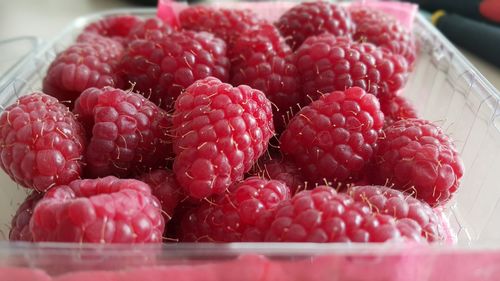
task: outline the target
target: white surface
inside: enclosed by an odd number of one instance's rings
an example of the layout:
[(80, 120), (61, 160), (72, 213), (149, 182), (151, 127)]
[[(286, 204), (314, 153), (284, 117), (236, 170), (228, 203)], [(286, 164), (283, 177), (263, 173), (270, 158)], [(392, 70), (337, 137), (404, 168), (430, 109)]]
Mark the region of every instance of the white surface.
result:
[(61, 29), (68, 25), (76, 18), (87, 14), (114, 8), (120, 8), (132, 6), (129, 2), (117, 0), (0, 0), (0, 39), (24, 35), (33, 35), (41, 37), (43, 39), (49, 39), (61, 32)]

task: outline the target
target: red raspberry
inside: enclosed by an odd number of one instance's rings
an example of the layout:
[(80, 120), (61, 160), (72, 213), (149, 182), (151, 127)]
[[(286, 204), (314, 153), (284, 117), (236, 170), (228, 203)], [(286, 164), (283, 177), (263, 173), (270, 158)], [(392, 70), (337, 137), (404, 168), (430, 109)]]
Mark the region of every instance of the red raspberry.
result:
[(132, 29), (143, 22), (143, 20), (135, 16), (131, 15), (120, 15), (108, 17), (92, 23), (85, 27), (84, 32), (89, 32), (98, 34), (102, 36), (107, 37), (118, 39), (122, 38), (127, 37)]
[(164, 234), (166, 237), (165, 242), (180, 242), (180, 235), (181, 223), (187, 214), (200, 207), (200, 205), (205, 203), (208, 201), (198, 201), (196, 202), (188, 197), (183, 197), (185, 198), (181, 199), (174, 211), (174, 215), (173, 216), (166, 227), (168, 231)]
[(353, 21), (356, 27), (353, 37), (355, 40), (364, 41), (375, 44), (383, 49), (393, 53), (401, 55), (405, 57), (410, 67), (414, 64), (416, 57), (416, 46), (411, 33), (404, 28), (396, 19), (380, 11), (371, 8), (363, 7), (355, 7), (350, 9), (350, 13)]
[(284, 182), (290, 189), (291, 194), (293, 195), (299, 191), (307, 188), (306, 181), (302, 174), (301, 169), (297, 166), (293, 162), (286, 159), (275, 158), (270, 160), (259, 161), (257, 169), (257, 174), (262, 177), (272, 180), (278, 180)]
[(242, 32), (229, 48), (228, 52), (228, 56), (231, 62), (232, 66), (237, 66), (250, 60), (255, 59), (256, 56), (269, 57), (274, 56), (285, 57), (292, 53), (291, 49), (286, 43), (284, 39), (274, 25), (267, 23), (262, 23), (251, 29)]
[(124, 51), (122, 45), (118, 42), (112, 39), (90, 34), (83, 34), (79, 40), (84, 41), (72, 45), (58, 55), (51, 64), (43, 81), (43, 90), (44, 92), (57, 98), (61, 101), (73, 103), (82, 91), (90, 87), (102, 87), (107, 86), (122, 87), (123, 83), (116, 73), (116, 64)]
[(305, 2), (295, 6), (283, 14), (277, 22), (276, 25), (289, 44), (293, 49), (297, 49), (308, 37), (325, 33), (330, 33), (336, 36), (346, 36), (352, 34), (353, 26), (349, 14), (343, 7), (324, 1), (318, 1), (316, 2)]
[(378, 147), (374, 159), (375, 165), (375, 182), (388, 185), (393, 188), (405, 191), (410, 191), (415, 197), (424, 201), (433, 207), (445, 203), (457, 189), (464, 171), (463, 163), (450, 137), (445, 134), (439, 127), (426, 120), (416, 119), (399, 120), (385, 129), (378, 143)]
[(44, 191), (56, 185), (63, 185), (79, 178), (81, 174), (83, 153), (86, 143), (84, 132), (81, 126), (67, 107), (61, 104), (54, 98), (39, 92), (35, 92), (19, 98), (16, 102), (5, 109), (0, 117), (0, 154), (1, 158), (0, 165), (5, 172), (16, 182), (22, 186), (40, 191)]
[(226, 55), (226, 46), (224, 42), (211, 34), (203, 32), (182, 31), (169, 34), (156, 38), (147, 38), (150, 40), (136, 40), (130, 43), (120, 64), (120, 69), (126, 79), (135, 84), (135, 90), (140, 91), (154, 102), (169, 110), (180, 93), (195, 81), (212, 75), (226, 82), (229, 78), (229, 61)]
[(309, 99), (316, 100), (320, 95), (336, 90), (343, 90), (353, 86), (357, 86), (379, 97), (391, 95), (404, 86), (406, 82), (408, 72), (406, 60), (401, 56), (384, 52), (373, 44), (350, 42), (347, 38), (337, 37), (330, 34), (309, 37), (295, 53), (295, 63), (301, 77), (302, 87), (302, 92), (304, 96), (304, 104), (310, 103)]
[(225, 9), (223, 8), (217, 9), (205, 6), (191, 6), (180, 12), (179, 18), (182, 28), (197, 31), (204, 31), (212, 33), (225, 41), (229, 44), (242, 33), (247, 30), (251, 29), (261, 21), (254, 12), (247, 10)]
[(138, 243), (161, 242), (164, 229), (164, 222), (161, 212), (161, 207), (158, 201), (151, 193), (149, 186), (141, 181), (130, 179), (120, 179), (111, 176), (92, 180), (77, 180), (72, 182), (67, 186), (60, 186), (50, 190), (36, 206), (30, 224), (30, 228), (35, 242), (51, 241), (56, 242), (105, 243)]
[(173, 119), (174, 145), (175, 158), (173, 169), (179, 183), (189, 195), (195, 198), (204, 198), (213, 194), (221, 194), (234, 182), (242, 179), (244, 174), (265, 151), (269, 140), (274, 132), (271, 104), (262, 92), (243, 85), (236, 87), (223, 83), (212, 76), (196, 82), (180, 95), (175, 104), (175, 111)]
[(231, 70), (231, 85), (240, 85), (244, 84), (264, 92), (271, 102), (275, 104), (274, 117), (274, 122), (280, 132), (284, 129), (285, 125), (283, 116), (290, 108), (298, 104), (301, 98), (299, 77), (295, 66), (292, 60), (287, 56), (291, 54), (290, 48), (286, 44), (276, 28), (272, 25), (268, 24), (262, 24), (257, 28), (243, 33), (235, 42), (230, 51), (230, 57), (232, 65)]
[(142, 175), (138, 179), (146, 183), (151, 187), (152, 193), (155, 197), (159, 199), (161, 206), (167, 217), (166, 222), (170, 220), (174, 214), (174, 210), (178, 204), (183, 199), (182, 194), (181, 188), (178, 184), (172, 171), (164, 169), (157, 169)]
[(86, 172), (91, 177), (97, 177), (109, 175), (124, 177), (140, 174), (147, 170), (164, 166), (172, 156), (171, 139), (168, 133), (171, 121), (166, 112), (159, 108), (139, 94), (109, 87), (105, 87), (101, 89), (93, 88), (86, 89), (77, 100), (74, 111), (87, 129), (87, 133), (91, 136), (86, 153)]
[[(81, 43), (96, 44), (100, 44), (104, 42), (109, 41), (109, 38), (106, 38), (96, 33), (90, 32), (81, 32), (83, 33), (79, 34), (76, 40), (76, 43)], [(116, 40), (112, 39), (113, 40), (116, 42), (118, 42)]]
[(43, 198), (43, 194), (33, 190), (19, 207), (11, 221), (11, 228), (9, 234), (9, 240), (14, 241), (23, 241), (32, 242), (33, 238), (31, 232), (29, 228), (29, 224), (33, 213), (34, 208), (39, 201), (39, 200)]
[(402, 96), (396, 95), (393, 97), (387, 98), (383, 98), (379, 99), (381, 112), (382, 110), (383, 114), (384, 112), (385, 122), (384, 126), (389, 126), (395, 122), (405, 119), (414, 118), (418, 117), (416, 110), (411, 103), (411, 102)]
[(270, 210), (276, 206), (282, 201), (290, 198), (288, 187), (282, 181), (266, 180), (256, 177), (251, 177), (234, 186), (231, 193), (219, 197), (212, 203), (206, 203), (188, 213), (183, 219), (181, 223), (181, 241), (212, 242), (256, 242), (263, 241), (265, 229), (269, 223), (270, 214)]
[(399, 220), (407, 218), (416, 221), (422, 229), (421, 236), (425, 238), (430, 242), (444, 240), (444, 233), (439, 218), (432, 208), (427, 204), (400, 191), (381, 186), (356, 186), (350, 188), (347, 193), (356, 201), (367, 203), (372, 212), (393, 216), (395, 219)]
[(424, 239), (419, 235), (422, 231), (418, 223), (411, 219), (395, 220), (392, 216), (379, 214), (370, 212), (368, 205), (362, 202), (355, 202), (349, 195), (335, 192), (334, 188), (327, 186), (319, 186), (312, 190), (301, 191), (290, 200), (283, 201), (275, 209), (267, 232), (265, 240), (269, 242), (369, 242), (381, 242), (402, 240), (407, 241), (420, 241)]
[(336, 184), (346, 184), (356, 181), (363, 173), (365, 167), (372, 157), (379, 131), (383, 125), (383, 115), (379, 108), (379, 104), (376, 97), (357, 87), (352, 87), (343, 92), (339, 91), (324, 95), (318, 100), (303, 108), (292, 120), (280, 138), (282, 152), (293, 160), (302, 170), (305, 177), (312, 183), (320, 184), (331, 181)]
[(167, 24), (158, 18), (150, 18), (135, 25), (130, 31), (128, 35), (128, 39), (131, 40), (141, 39), (160, 38), (165, 35), (172, 33), (172, 28)]

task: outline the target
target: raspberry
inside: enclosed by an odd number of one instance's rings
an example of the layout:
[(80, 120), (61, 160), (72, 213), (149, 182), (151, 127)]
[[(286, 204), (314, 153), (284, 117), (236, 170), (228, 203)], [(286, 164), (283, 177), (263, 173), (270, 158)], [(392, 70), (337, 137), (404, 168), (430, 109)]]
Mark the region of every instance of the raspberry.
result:
[(165, 242), (179, 242), (181, 233), (180, 231), (181, 227), (181, 223), (188, 213), (198, 208), (199, 208), (200, 204), (205, 204), (203, 203), (207, 201), (203, 201), (196, 202), (188, 197), (183, 197), (185, 198), (181, 199), (174, 211), (173, 217), (168, 221), (168, 225), (166, 226), (167, 230), (165, 234), (166, 237)]
[(336, 193), (334, 189), (328, 186), (319, 186), (312, 190), (301, 191), (290, 200), (283, 201), (275, 210), (265, 238), (269, 242), (380, 242), (405, 240), (416, 241), (422, 241), (420, 225), (411, 219), (396, 220), (391, 216), (371, 213), (367, 203), (355, 202), (348, 194)]
[(81, 32), (83, 33), (79, 34), (76, 40), (77, 45), (79, 43), (96, 44), (100, 44), (109, 42), (109, 40), (114, 40), (112, 41), (119, 42), (113, 39), (106, 38), (103, 36), (96, 33), (90, 32)]
[(129, 40), (143, 39), (156, 38), (160, 38), (165, 35), (172, 33), (172, 28), (167, 24), (158, 18), (150, 18), (135, 25), (130, 31), (128, 35)]
[(159, 108), (139, 94), (109, 87), (105, 87), (101, 89), (91, 88), (84, 91), (76, 102), (74, 111), (85, 126), (91, 136), (86, 155), (86, 173), (91, 177), (97, 177), (109, 175), (124, 177), (140, 174), (148, 170), (165, 166), (172, 156), (171, 139), (168, 133), (171, 121), (166, 112)]
[(379, 99), (381, 112), (382, 110), (383, 114), (384, 112), (385, 122), (384, 126), (389, 126), (395, 122), (400, 120), (412, 118), (417, 118), (418, 116), (416, 110), (413, 106), (409, 100), (402, 96), (397, 95), (389, 98), (383, 98)]
[(439, 127), (426, 120), (416, 119), (408, 119), (399, 121), (384, 129), (383, 134), (378, 143), (378, 147), (374, 158), (375, 168), (375, 182), (388, 185), (393, 188), (405, 191), (411, 191), (415, 197), (424, 201), (433, 207), (445, 203), (457, 189), (464, 171), (463, 163), (450, 137), (445, 134)]
[(274, 56), (285, 57), (292, 53), (291, 49), (286, 43), (284, 39), (280, 34), (276, 27), (268, 23), (262, 23), (251, 29), (242, 32), (230, 47), (228, 52), (228, 56), (231, 62), (232, 66), (236, 65), (237, 66), (250, 60), (255, 59), (259, 56), (264, 57), (269, 57)]
[(439, 218), (432, 208), (427, 204), (400, 191), (381, 186), (356, 186), (349, 189), (348, 193), (355, 201), (367, 203), (372, 211), (382, 214), (390, 215), (399, 220), (407, 218), (416, 221), (422, 229), (421, 236), (426, 238), (430, 242), (444, 240), (444, 233)]
[(282, 201), (290, 198), (288, 187), (283, 182), (271, 180), (270, 181), (255, 177), (251, 177), (238, 184), (232, 188), (233, 192), (219, 197), (212, 204), (206, 203), (188, 213), (183, 219), (181, 223), (181, 241), (212, 242), (256, 242), (263, 241), (266, 226), (270, 217), (270, 210), (276, 206)]
[(278, 180), (284, 182), (289, 189), (292, 195), (303, 189), (307, 188), (306, 181), (301, 173), (301, 169), (294, 164), (293, 162), (286, 159), (275, 158), (270, 160), (259, 161), (257, 169), (257, 174), (262, 177), (272, 180)]
[(217, 9), (205, 6), (191, 6), (180, 12), (179, 18), (182, 28), (197, 31), (204, 31), (212, 33), (218, 37), (221, 38), (229, 44), (231, 44), (239, 35), (247, 30), (251, 29), (261, 21), (256, 14), (249, 10), (223, 9), (225, 8)]
[(72, 45), (58, 55), (51, 64), (43, 81), (43, 91), (48, 94), (57, 98), (61, 101), (69, 102), (71, 107), (81, 92), (90, 87), (102, 87), (107, 86), (122, 87), (123, 83), (120, 78), (116, 73), (116, 65), (124, 50), (120, 43), (112, 39), (90, 34), (83, 34), (79, 40), (84, 41)]
[(262, 91), (276, 107), (274, 111), (274, 122), (279, 132), (283, 130), (285, 126), (284, 120), (282, 114), (300, 102), (300, 83), (298, 74), (295, 66), (292, 60), (287, 56), (291, 54), (290, 48), (286, 44), (276, 28), (269, 24), (262, 24), (256, 29), (250, 30), (242, 34), (235, 42), (230, 51), (230, 57), (232, 65), (231, 70), (231, 85), (240, 85), (244, 84)]
[(151, 187), (152, 193), (156, 198), (158, 198), (162, 208), (166, 215), (167, 216), (166, 221), (167, 222), (171, 219), (174, 213), (174, 210), (183, 197), (182, 196), (181, 188), (175, 179), (175, 175), (172, 171), (164, 169), (157, 169), (142, 175), (138, 179), (146, 183)]
[(144, 21), (139, 18), (132, 15), (121, 15), (115, 16), (108, 17), (92, 23), (85, 27), (84, 32), (89, 32), (98, 34), (102, 36), (112, 38), (119, 39), (127, 37), (132, 29)]
[(376, 45), (387, 51), (404, 56), (411, 67), (414, 63), (416, 58), (416, 46), (411, 33), (404, 28), (396, 19), (380, 11), (371, 8), (363, 7), (355, 7), (350, 9), (351, 18), (355, 24), (356, 28), (352, 38), (361, 41), (366, 41)]
[(255, 161), (263, 154), (274, 131), (272, 120), (271, 104), (261, 92), (244, 85), (236, 87), (220, 82), (217, 78), (210, 77), (196, 82), (180, 95), (175, 104), (175, 111), (173, 119), (174, 147), (175, 157), (173, 169), (179, 183), (192, 198), (204, 198), (213, 194), (221, 194), (234, 182), (242, 179), (245, 172), (249, 171)]
[(309, 103), (305, 96), (315, 101), (320, 95), (336, 90), (343, 90), (353, 86), (357, 86), (379, 97), (391, 95), (404, 86), (406, 82), (408, 72), (406, 60), (400, 56), (384, 52), (373, 44), (350, 42), (347, 38), (337, 37), (330, 34), (322, 34), (324, 35), (309, 37), (295, 53), (295, 63), (301, 78), (303, 95), (305, 100), (304, 104)]
[(39, 200), (43, 198), (43, 193), (33, 191), (24, 201), (19, 207), (11, 221), (11, 228), (9, 234), (9, 240), (14, 241), (23, 241), (32, 242), (33, 238), (29, 228), (29, 224), (33, 213), (34, 208), (39, 201)]
[(40, 191), (44, 191), (56, 185), (66, 184), (80, 177), (82, 168), (82, 161), (83, 153), (86, 143), (83, 129), (66, 106), (62, 105), (54, 98), (39, 92), (35, 92), (19, 98), (16, 102), (5, 109), (0, 116), (0, 166), (13, 180), (22, 186)]
[(293, 49), (297, 49), (308, 37), (325, 33), (329, 33), (335, 36), (347, 36), (352, 33), (353, 27), (349, 14), (343, 7), (324, 1), (318, 1), (316, 2), (304, 2), (293, 7), (282, 15), (279, 19), (276, 24), (282, 35), (286, 38), (288, 43)]
[(302, 170), (305, 177), (312, 183), (320, 184), (331, 181), (335, 184), (346, 184), (356, 181), (363, 173), (365, 167), (372, 157), (379, 131), (383, 125), (383, 115), (379, 108), (379, 104), (376, 97), (357, 87), (348, 88), (345, 92), (337, 91), (324, 95), (318, 100), (303, 108), (292, 120), (280, 138), (282, 152), (293, 160)]
[(75, 180), (68, 185), (60, 186), (50, 190), (36, 206), (30, 224), (30, 228), (35, 242), (51, 241), (56, 242), (105, 243), (140, 243), (161, 242), (164, 229), (164, 221), (160, 211), (161, 207), (157, 199), (151, 193), (148, 185), (140, 181), (129, 179), (120, 179), (111, 176), (92, 180)]
[(212, 75), (226, 82), (229, 78), (229, 61), (226, 55), (226, 46), (224, 42), (211, 34), (203, 32), (182, 31), (169, 34), (160, 37), (147, 38), (150, 40), (136, 40), (130, 43), (120, 64), (120, 69), (124, 77), (135, 84), (135, 89), (147, 96), (154, 102), (168, 110), (172, 108), (174, 102), (180, 93), (195, 81)]

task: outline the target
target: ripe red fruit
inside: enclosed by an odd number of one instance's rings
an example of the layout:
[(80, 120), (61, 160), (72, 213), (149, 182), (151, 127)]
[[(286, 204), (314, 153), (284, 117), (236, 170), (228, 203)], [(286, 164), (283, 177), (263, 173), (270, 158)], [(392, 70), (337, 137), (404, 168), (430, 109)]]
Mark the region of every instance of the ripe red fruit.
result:
[(365, 41), (376, 45), (389, 52), (401, 55), (405, 57), (410, 67), (414, 64), (416, 57), (416, 46), (411, 33), (407, 30), (394, 18), (380, 11), (371, 8), (363, 7), (354, 7), (349, 10), (353, 21), (356, 27), (353, 35), (353, 39), (359, 41)]
[(274, 132), (271, 104), (262, 92), (243, 85), (236, 87), (226, 84), (215, 78), (209, 77), (196, 82), (180, 95), (175, 104), (175, 110), (173, 118), (174, 150), (176, 156), (174, 163), (173, 170), (179, 183), (190, 196), (201, 199), (216, 194), (221, 194), (234, 182), (242, 179), (244, 174), (264, 152), (267, 148), (268, 142)]
[(293, 49), (297, 49), (308, 37), (325, 33), (329, 33), (335, 36), (347, 36), (351, 34), (354, 27), (349, 14), (344, 8), (338, 5), (330, 3), (327, 1), (317, 1), (315, 2), (307, 2), (301, 3), (293, 7), (282, 15), (276, 24), (282, 35), (286, 38), (288, 43)]
[(407, 241), (422, 241), (421, 230), (417, 222), (409, 219), (395, 220), (392, 216), (372, 213), (367, 204), (360, 202), (355, 202), (348, 194), (336, 193), (332, 187), (326, 186), (319, 186), (312, 190), (301, 191), (290, 200), (283, 201), (274, 211), (266, 236), (266, 242), (314, 242), (318, 243), (327, 242), (381, 242), (402, 240)]
[(172, 157), (171, 138), (168, 132), (172, 122), (166, 112), (139, 94), (109, 87), (105, 87), (101, 89), (90, 88), (84, 91), (76, 102), (74, 111), (86, 128), (90, 141), (86, 153), (86, 173), (91, 177), (97, 177), (109, 175), (114, 175), (122, 177), (137, 175), (149, 170), (165, 166)]
[(151, 192), (159, 201), (166, 217), (165, 220), (167, 222), (173, 217), (175, 209), (180, 202), (183, 198), (182, 189), (178, 184), (175, 178), (174, 174), (171, 170), (163, 169), (158, 169), (141, 175), (138, 179), (148, 184), (151, 188)]
[(90, 87), (102, 87), (107, 86), (120, 87), (124, 84), (116, 72), (116, 64), (122, 55), (124, 50), (121, 44), (113, 39), (94, 34), (89, 34), (85, 33), (80, 36), (79, 40), (82, 41), (72, 45), (62, 52), (58, 54), (49, 67), (43, 81), (43, 92), (55, 97), (62, 102), (68, 102), (71, 108), (74, 102), (81, 92)]
[(121, 15), (115, 16), (107, 17), (103, 19), (96, 21), (86, 26), (83, 32), (89, 32), (98, 34), (102, 36), (111, 38), (120, 39), (128, 36), (130, 32), (134, 27), (143, 22), (143, 20), (135, 16), (131, 15)]
[(181, 223), (181, 241), (210, 242), (258, 242), (263, 241), (263, 237), (271, 215), (270, 211), (282, 201), (290, 198), (289, 188), (282, 181), (267, 180), (256, 177), (252, 177), (246, 179), (240, 183), (231, 188), (232, 192), (219, 197), (212, 203), (205, 203), (185, 215)]
[(35, 92), (28, 95), (20, 97), (16, 102), (5, 109), (0, 116), (0, 166), (13, 180), (22, 186), (40, 191), (44, 191), (57, 185), (67, 184), (81, 176), (83, 154), (86, 144), (85, 135), (83, 129), (74, 116), (67, 107), (61, 104), (54, 98), (39, 92)]
[(291, 194), (293, 195), (298, 192), (307, 188), (308, 187), (305, 179), (302, 174), (302, 169), (298, 167), (295, 163), (287, 159), (278, 158), (274, 158), (270, 160), (260, 160), (254, 167), (255, 171), (253, 172), (263, 178), (266, 178), (272, 180), (278, 180), (284, 182), (289, 189)]
[(129, 179), (120, 179), (110, 176), (98, 179), (75, 180), (68, 185), (60, 186), (50, 190), (36, 206), (31, 220), (30, 227), (35, 242), (49, 241), (58, 242), (99, 243), (157, 243), (162, 241), (162, 235), (164, 231), (164, 222), (159, 202), (151, 193), (149, 186), (141, 181)]
[(228, 56), (231, 61), (232, 66), (238, 66), (243, 63), (243, 64), (250, 60), (255, 59), (259, 56), (265, 58), (274, 56), (285, 57), (292, 53), (290, 47), (286, 44), (285, 40), (274, 25), (267, 23), (263, 23), (241, 33), (228, 49)]
[(255, 13), (249, 10), (226, 9), (222, 8), (218, 9), (205, 6), (191, 6), (181, 11), (179, 15), (180, 25), (185, 29), (197, 31), (204, 31), (212, 33), (230, 44), (243, 32), (252, 28), (260, 22), (260, 21)]
[(228, 81), (230, 64), (226, 54), (226, 46), (223, 40), (205, 32), (182, 31), (151, 38), (147, 40), (136, 40), (130, 43), (120, 63), (120, 71), (124, 78), (135, 85), (134, 90), (138, 91), (166, 110), (172, 109), (174, 101), (183, 90), (197, 80), (210, 76), (216, 77), (223, 81)]
[(128, 34), (127, 39), (130, 40), (142, 39), (159, 38), (163, 36), (172, 32), (172, 28), (169, 25), (158, 18), (149, 18), (133, 26)]
[(441, 223), (437, 215), (434, 211), (428, 204), (400, 191), (382, 186), (356, 186), (350, 187), (347, 192), (355, 201), (367, 203), (372, 212), (393, 216), (396, 220), (409, 219), (416, 221), (420, 226), (422, 230), (421, 236), (425, 238), (430, 242), (444, 240), (444, 232)]
[(372, 158), (379, 131), (383, 125), (383, 115), (379, 108), (379, 104), (376, 97), (357, 87), (352, 87), (343, 92), (337, 91), (324, 95), (318, 100), (305, 107), (293, 118), (280, 138), (281, 150), (286, 157), (290, 157), (302, 170), (303, 174), (312, 185), (330, 182), (335, 186), (339, 184), (346, 184), (354, 182), (363, 174), (366, 166)]
[(335, 90), (344, 90), (350, 87), (357, 86), (378, 97), (390, 96), (405, 85), (408, 73), (408, 69), (406, 61), (402, 56), (384, 52), (373, 44), (352, 42), (349, 39), (328, 34), (314, 36), (307, 39), (295, 53), (295, 64), (301, 77), (303, 100), (303, 104), (308, 104), (311, 100), (315, 100), (320, 96)]
[(389, 126), (395, 122), (405, 119), (413, 118), (417, 118), (418, 116), (417, 112), (409, 100), (407, 100), (404, 96), (396, 95), (394, 97), (384, 98), (379, 98), (380, 104), (380, 108), (383, 113), (385, 118), (385, 122), (384, 126)]
[(373, 173), (376, 182), (387, 185), (393, 188), (405, 191), (433, 206), (439, 205), (448, 201), (457, 189), (464, 171), (463, 163), (450, 137), (445, 134), (442, 129), (427, 120), (415, 119), (406, 119), (394, 123), (390, 126), (385, 128), (379, 142), (374, 161), (375, 172)]
[(27, 197), (24, 201), (18, 208), (14, 216), (11, 221), (11, 227), (9, 233), (9, 240), (14, 241), (23, 241), (32, 242), (33, 238), (31, 232), (29, 228), (29, 224), (33, 213), (34, 208), (40, 199), (43, 198), (43, 194), (36, 191), (32, 191)]
[(231, 70), (231, 85), (240, 85), (244, 84), (256, 89), (261, 90), (275, 106), (273, 111), (274, 121), (277, 131), (281, 132), (285, 126), (285, 119), (283, 117), (290, 108), (295, 106), (301, 101), (300, 88), (300, 82), (297, 70), (290, 57), (291, 51), (275, 27), (269, 24), (261, 24), (256, 28), (242, 33), (238, 38), (230, 49), (230, 57), (232, 65)]

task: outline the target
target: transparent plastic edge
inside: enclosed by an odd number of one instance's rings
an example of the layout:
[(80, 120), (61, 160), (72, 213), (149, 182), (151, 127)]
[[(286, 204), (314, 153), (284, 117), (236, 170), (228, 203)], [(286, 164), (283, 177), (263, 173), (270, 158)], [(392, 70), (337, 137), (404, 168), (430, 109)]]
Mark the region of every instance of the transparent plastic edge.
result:
[(427, 31), (432, 32), (449, 51), (459, 60), (460, 64), (471, 71), (471, 73), (475, 75), (477, 79), (480, 83), (483, 88), (488, 92), (490, 96), (500, 99), (500, 91), (495, 88), (481, 73), (462, 53), (459, 49), (440, 32), (436, 28), (432, 23), (425, 18), (422, 14), (418, 13), (416, 19), (421, 24), (425, 27)]
[(0, 246), (0, 258), (7, 255), (22, 254), (27, 254), (31, 251), (37, 252), (42, 251), (48, 254), (53, 251), (57, 252), (66, 250), (70, 251), (91, 252), (105, 250), (109, 255), (117, 254), (121, 255), (129, 251), (135, 253), (143, 251), (162, 250), (159, 256), (201, 257), (205, 256), (218, 257), (251, 254), (258, 254), (271, 256), (294, 255), (326, 255), (331, 254), (340, 255), (344, 254), (355, 255), (373, 254), (386, 255), (419, 253), (434, 254), (442, 254), (488, 252), (500, 252), (500, 244), (481, 243), (472, 247), (457, 247), (452, 245), (440, 244), (396, 243), (372, 243), (368, 244), (362, 243), (206, 243), (138, 244), (133, 245), (127, 244), (101, 244), (47, 243), (13, 242), (1, 241)]
[(7, 71), (0, 79), (0, 93), (10, 84), (17, 74), (23, 72), (25, 68), (26, 64), (28, 64), (39, 52), (43, 45), (44, 46), (43, 42), (40, 38), (32, 36), (21, 36), (0, 41), (0, 44), (7, 41), (11, 42), (17, 40), (25, 40), (29, 41), (32, 45), (32, 49), (7, 70)]

